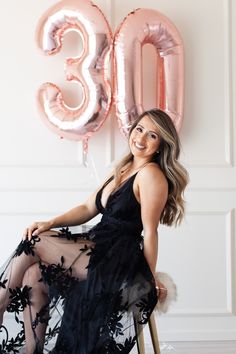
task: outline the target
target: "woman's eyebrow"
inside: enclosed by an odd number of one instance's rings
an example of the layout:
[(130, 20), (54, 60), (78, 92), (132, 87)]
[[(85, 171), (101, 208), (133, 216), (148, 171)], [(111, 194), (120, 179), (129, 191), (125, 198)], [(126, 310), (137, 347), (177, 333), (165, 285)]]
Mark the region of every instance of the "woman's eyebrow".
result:
[[(155, 131), (149, 130), (149, 132), (153, 133), (157, 135), (159, 134)], [(144, 129), (145, 129), (141, 124), (137, 124), (137, 126), (139, 126), (143, 128)]]

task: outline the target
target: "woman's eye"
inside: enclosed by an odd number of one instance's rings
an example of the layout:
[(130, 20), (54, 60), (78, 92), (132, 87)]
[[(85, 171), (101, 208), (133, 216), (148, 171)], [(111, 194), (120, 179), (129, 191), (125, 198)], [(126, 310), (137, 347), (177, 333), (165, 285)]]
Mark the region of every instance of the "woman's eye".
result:
[(150, 137), (153, 139), (157, 139), (157, 135), (153, 134), (150, 134)]

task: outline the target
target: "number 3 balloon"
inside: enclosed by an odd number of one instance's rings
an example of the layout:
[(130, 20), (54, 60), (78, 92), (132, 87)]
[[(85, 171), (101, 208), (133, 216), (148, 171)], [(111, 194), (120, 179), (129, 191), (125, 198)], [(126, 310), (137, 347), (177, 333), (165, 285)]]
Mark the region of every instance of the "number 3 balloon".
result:
[(38, 44), (45, 54), (50, 55), (55, 54), (61, 49), (63, 36), (66, 31), (76, 31), (81, 35), (83, 44), (83, 50), (80, 57), (71, 58), (67, 58), (66, 63), (66, 79), (80, 84), (83, 89), (83, 99), (80, 105), (75, 108), (68, 107), (63, 99), (61, 90), (54, 84), (50, 83), (46, 83), (40, 88), (38, 96), (40, 109), (42, 113), (42, 117), (52, 130), (57, 133), (62, 137), (79, 140), (87, 140), (93, 132), (97, 131), (105, 120), (111, 105), (111, 89), (108, 76), (108, 67), (107, 63), (111, 54), (112, 44), (112, 36), (110, 28), (103, 14), (97, 6), (93, 5), (90, 1), (82, 0), (63, 0), (51, 8), (43, 16), (39, 23), (36, 35)]
[[(88, 0), (63, 0), (48, 10), (39, 23), (37, 34), (37, 42), (44, 53), (50, 55), (58, 52), (61, 48), (63, 34), (67, 31), (76, 31), (80, 33), (83, 39), (83, 52), (81, 56), (76, 58), (67, 58), (66, 63), (67, 79), (81, 84), (84, 91), (84, 98), (79, 107), (72, 109), (65, 104), (60, 90), (56, 85), (49, 83), (43, 84), (39, 91), (39, 101), (44, 121), (59, 135), (70, 139), (85, 140), (94, 132), (99, 129), (109, 113), (112, 98), (111, 87), (109, 83), (109, 61), (111, 57), (112, 45), (112, 34), (106, 18), (99, 9)], [(144, 109), (142, 99), (142, 46), (148, 43), (152, 44), (156, 49), (158, 61), (158, 85), (156, 107), (160, 108), (169, 113), (178, 131), (181, 126), (183, 114), (183, 84), (184, 80), (183, 45), (179, 32), (169, 19), (157, 11), (149, 9), (137, 9), (129, 14), (123, 21), (114, 36), (114, 50), (113, 71), (115, 92), (113, 98), (121, 132), (127, 135), (130, 125)]]

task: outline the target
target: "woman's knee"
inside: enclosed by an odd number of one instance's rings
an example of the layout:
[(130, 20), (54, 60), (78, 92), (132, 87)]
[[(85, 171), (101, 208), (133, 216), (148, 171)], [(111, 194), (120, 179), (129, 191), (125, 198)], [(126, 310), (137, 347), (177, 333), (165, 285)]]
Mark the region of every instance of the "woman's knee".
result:
[(43, 282), (42, 277), (41, 270), (40, 272), (39, 265), (36, 263), (34, 264), (28, 268), (24, 275), (23, 279), (22, 286), (27, 286), (31, 288), (31, 295), (34, 296), (33, 294), (39, 294), (43, 295), (48, 296), (48, 289), (47, 285)]
[(40, 266), (36, 263), (35, 263), (29, 267), (26, 271), (23, 278), (22, 285), (24, 286), (26, 285), (31, 286), (35, 285), (40, 282), (41, 282), (41, 277), (42, 279), (41, 273), (39, 267)]

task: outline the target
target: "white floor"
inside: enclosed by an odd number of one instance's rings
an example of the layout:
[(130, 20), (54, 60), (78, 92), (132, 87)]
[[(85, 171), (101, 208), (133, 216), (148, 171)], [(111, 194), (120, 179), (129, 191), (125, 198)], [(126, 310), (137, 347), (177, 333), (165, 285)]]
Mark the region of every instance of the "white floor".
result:
[[(227, 341), (223, 342), (178, 342), (160, 343), (161, 354), (236, 354), (236, 341)], [(144, 354), (155, 354), (152, 347), (150, 345), (146, 345), (145, 352)], [(130, 353), (133, 354), (138, 354), (136, 348)], [(25, 354), (25, 350), (23, 348), (18, 354)]]
[[(226, 341), (222, 342), (178, 342), (160, 343), (161, 354), (236, 354), (236, 341)], [(153, 348), (147, 344), (145, 354), (154, 354)], [(136, 354), (138, 350), (134, 349), (131, 354)]]

